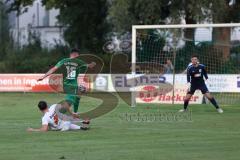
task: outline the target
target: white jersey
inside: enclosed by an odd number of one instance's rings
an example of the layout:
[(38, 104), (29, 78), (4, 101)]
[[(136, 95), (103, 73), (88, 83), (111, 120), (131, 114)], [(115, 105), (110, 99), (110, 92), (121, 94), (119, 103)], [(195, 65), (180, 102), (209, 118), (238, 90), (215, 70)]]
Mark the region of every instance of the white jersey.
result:
[(48, 110), (50, 111), (46, 112), (42, 118), (42, 125), (47, 125), (52, 129), (60, 129), (62, 128), (61, 124), (61, 120), (59, 119), (57, 114), (56, 113), (55, 109), (56, 109), (57, 104), (54, 104), (50, 106)]

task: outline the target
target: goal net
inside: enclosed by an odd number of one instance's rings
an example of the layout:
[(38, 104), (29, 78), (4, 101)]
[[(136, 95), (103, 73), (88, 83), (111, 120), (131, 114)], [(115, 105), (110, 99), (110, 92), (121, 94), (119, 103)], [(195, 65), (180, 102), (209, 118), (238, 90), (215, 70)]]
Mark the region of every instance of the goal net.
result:
[[(138, 81), (142, 82), (139, 86), (135, 86), (132, 96), (132, 107), (137, 103), (159, 103), (182, 104), (187, 91), (187, 86), (186, 69), (190, 63), (192, 55), (197, 55), (199, 58), (199, 63), (205, 65), (209, 76), (207, 85), (209, 90), (215, 97), (219, 104), (224, 105), (240, 103), (240, 31), (240, 24), (206, 24), (184, 25), (150, 25), (132, 26), (132, 55), (131, 59), (132, 63), (132, 74), (142, 76), (138, 76)], [(197, 90), (190, 101), (191, 104), (196, 104), (209, 103), (203, 95)]]

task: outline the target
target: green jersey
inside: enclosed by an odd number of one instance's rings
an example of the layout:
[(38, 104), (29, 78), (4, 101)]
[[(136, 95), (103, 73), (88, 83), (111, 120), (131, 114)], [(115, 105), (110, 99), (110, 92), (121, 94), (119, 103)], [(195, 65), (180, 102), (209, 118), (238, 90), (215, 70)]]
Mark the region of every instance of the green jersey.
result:
[(64, 59), (63, 59), (56, 64), (55, 67), (59, 68), (62, 67), (63, 81), (63, 85), (64, 91), (70, 94), (75, 94), (77, 86), (78, 86), (77, 81), (78, 75), (81, 73), (85, 73), (87, 69), (87, 64), (83, 61), (78, 58), (66, 58)]

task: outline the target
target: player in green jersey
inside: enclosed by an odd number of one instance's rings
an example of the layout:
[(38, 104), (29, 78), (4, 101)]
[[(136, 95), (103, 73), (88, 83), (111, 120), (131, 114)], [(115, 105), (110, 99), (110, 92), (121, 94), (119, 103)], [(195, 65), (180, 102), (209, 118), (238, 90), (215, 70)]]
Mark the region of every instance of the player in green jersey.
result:
[(94, 62), (89, 63), (91, 64), (87, 64), (79, 58), (79, 51), (76, 49), (72, 49), (69, 58), (65, 58), (60, 61), (43, 76), (37, 80), (40, 81), (42, 80), (56, 71), (60, 68), (62, 67), (63, 69), (63, 89), (64, 93), (67, 93), (65, 99), (68, 100), (72, 101), (73, 105), (73, 111), (76, 113), (78, 110), (80, 99), (80, 94), (85, 92), (86, 90), (87, 89), (83, 86), (78, 84), (77, 82), (78, 74), (87, 72), (87, 68), (92, 68), (97, 64)]

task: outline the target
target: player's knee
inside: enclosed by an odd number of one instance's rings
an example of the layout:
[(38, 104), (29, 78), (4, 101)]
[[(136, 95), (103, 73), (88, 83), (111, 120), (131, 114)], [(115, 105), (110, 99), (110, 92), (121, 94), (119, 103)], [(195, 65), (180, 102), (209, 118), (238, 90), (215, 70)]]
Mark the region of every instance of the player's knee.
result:
[(213, 99), (213, 95), (212, 97), (209, 93), (205, 93), (205, 95), (209, 100)]
[(207, 96), (208, 100), (212, 100), (214, 98), (212, 97), (208, 97)]
[(61, 131), (66, 131), (70, 130), (71, 122), (67, 121), (64, 121), (63, 124)]
[(191, 98), (190, 94), (189, 96), (188, 94), (184, 99), (184, 101), (189, 101)]

